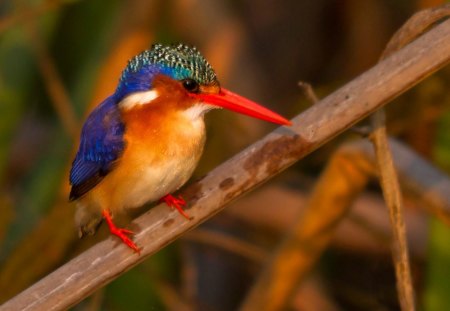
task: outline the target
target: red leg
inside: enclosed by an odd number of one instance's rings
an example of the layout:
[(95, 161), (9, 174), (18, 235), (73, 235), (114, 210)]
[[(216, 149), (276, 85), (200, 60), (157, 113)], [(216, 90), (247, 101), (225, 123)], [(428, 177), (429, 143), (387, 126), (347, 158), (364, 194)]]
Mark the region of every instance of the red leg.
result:
[(191, 219), (189, 215), (183, 210), (183, 208), (186, 204), (186, 201), (179, 196), (178, 198), (175, 197), (170, 194), (168, 194), (160, 199), (159, 202), (163, 202), (167, 204), (169, 207), (177, 209), (179, 213), (189, 220)]
[(109, 227), (111, 234), (115, 235), (121, 239), (126, 245), (135, 251), (135, 252), (140, 253), (140, 249), (137, 246), (127, 235), (130, 235), (135, 234), (131, 231), (123, 228), (117, 228), (115, 224), (113, 223), (111, 215), (109, 211), (107, 210), (103, 210), (102, 215)]

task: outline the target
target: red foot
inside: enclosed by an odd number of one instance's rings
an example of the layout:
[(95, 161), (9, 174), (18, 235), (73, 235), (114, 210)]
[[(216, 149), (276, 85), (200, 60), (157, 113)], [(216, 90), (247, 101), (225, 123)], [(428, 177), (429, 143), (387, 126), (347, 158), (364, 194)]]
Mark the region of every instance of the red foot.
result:
[(117, 228), (115, 224), (113, 223), (111, 215), (109, 211), (107, 210), (103, 210), (102, 215), (107, 223), (111, 234), (115, 235), (121, 239), (125, 244), (136, 252), (140, 254), (140, 250), (137, 246), (127, 235), (133, 235), (134, 233), (130, 230), (125, 229), (121, 228)]
[(189, 220), (191, 219), (189, 215), (183, 210), (183, 208), (186, 204), (186, 201), (179, 196), (178, 198), (175, 197), (170, 194), (168, 194), (159, 200), (159, 202), (163, 202), (167, 204), (169, 207), (177, 209), (179, 213)]

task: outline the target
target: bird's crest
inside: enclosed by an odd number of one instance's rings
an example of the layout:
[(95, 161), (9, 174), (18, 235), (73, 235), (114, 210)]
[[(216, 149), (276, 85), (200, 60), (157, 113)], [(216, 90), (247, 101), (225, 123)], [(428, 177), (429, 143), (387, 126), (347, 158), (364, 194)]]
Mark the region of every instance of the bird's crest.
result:
[(150, 50), (144, 51), (131, 59), (122, 74), (119, 85), (118, 91), (129, 93), (135, 91), (140, 91), (151, 88), (151, 79), (148, 77), (153, 77), (157, 74), (165, 74), (177, 80), (182, 80), (188, 78), (194, 79), (199, 83), (205, 85), (217, 84), (217, 78), (215, 73), (211, 66), (195, 47), (190, 46), (183, 44), (176, 44), (170, 45), (154, 44)]

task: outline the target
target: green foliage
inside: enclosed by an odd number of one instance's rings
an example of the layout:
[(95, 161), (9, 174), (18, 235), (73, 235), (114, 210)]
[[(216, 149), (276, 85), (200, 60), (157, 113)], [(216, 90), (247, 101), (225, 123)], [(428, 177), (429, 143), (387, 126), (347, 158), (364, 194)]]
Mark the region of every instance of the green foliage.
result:
[(105, 299), (107, 303), (105, 310), (109, 310), (111, 309), (125, 311), (156, 310), (164, 310), (163, 304), (155, 291), (155, 288), (151, 281), (147, 278), (143, 277), (140, 266), (130, 271), (114, 281), (106, 288)]
[(450, 228), (439, 220), (433, 219), (430, 222), (430, 234), (428, 254), (427, 268), (426, 289), (424, 295), (424, 310), (431, 311), (435, 311), (450, 310), (450, 298), (448, 294), (450, 275), (450, 242)]
[[(429, 244), (427, 266), (426, 285), (424, 295), (424, 310), (431, 311), (450, 310), (450, 297), (448, 294), (450, 275), (450, 228), (439, 220), (432, 218), (430, 221)], [(434, 157), (439, 166), (450, 172), (450, 111), (440, 117), (437, 134), (436, 145), (434, 149)]]
[(24, 35), (21, 30), (15, 29), (2, 34), (0, 42), (0, 184), (4, 175), (13, 136), (26, 106), (27, 90), (30, 86), (31, 80), (34, 74), (34, 69), (29, 49), (26, 45)]

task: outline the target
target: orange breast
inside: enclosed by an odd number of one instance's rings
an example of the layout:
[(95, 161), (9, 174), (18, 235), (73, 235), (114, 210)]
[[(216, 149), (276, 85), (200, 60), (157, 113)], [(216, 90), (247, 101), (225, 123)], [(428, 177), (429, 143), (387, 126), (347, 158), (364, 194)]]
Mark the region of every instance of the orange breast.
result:
[(91, 204), (101, 209), (108, 208), (114, 213), (123, 209), (138, 207), (149, 201), (154, 201), (169, 193), (174, 192), (188, 180), (196, 166), (203, 150), (205, 136), (203, 118), (197, 122), (192, 122), (179, 110), (165, 102), (140, 106), (123, 112), (122, 116), (125, 124), (125, 139), (126, 145), (123, 155), (112, 172), (107, 175), (101, 183), (90, 192), (88, 197)]

